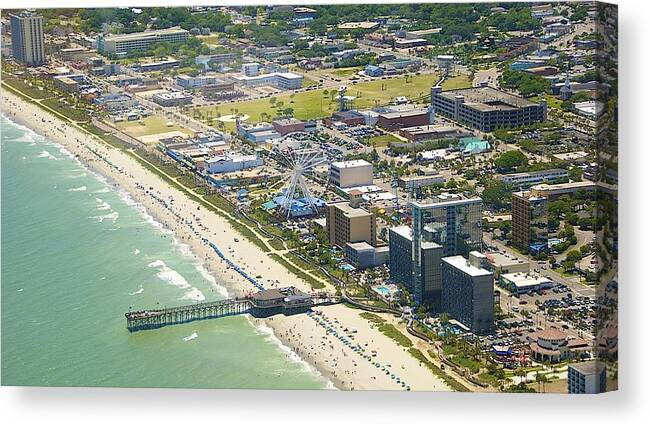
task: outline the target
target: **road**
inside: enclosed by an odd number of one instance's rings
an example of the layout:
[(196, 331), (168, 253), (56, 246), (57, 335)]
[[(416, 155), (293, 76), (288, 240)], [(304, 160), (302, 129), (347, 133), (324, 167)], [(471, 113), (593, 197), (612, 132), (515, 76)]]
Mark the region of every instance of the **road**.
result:
[(532, 269), (539, 271), (541, 275), (547, 276), (556, 282), (565, 285), (578, 295), (590, 297), (594, 298), (595, 294), (595, 289), (589, 286), (580, 283), (578, 278), (564, 276), (549, 268), (543, 270), (537, 261), (522, 254), (510, 248), (503, 243), (497, 240), (493, 240), (490, 233), (484, 233), (484, 241), (488, 243), (489, 245), (497, 247), (500, 251), (504, 251), (508, 254), (530, 263)]
[(477, 70), (475, 73), (472, 85), (477, 88), (480, 84), (480, 83), (486, 81), (490, 87), (498, 88), (498, 78), (500, 74), (498, 67), (493, 67), (488, 69), (482, 70)]

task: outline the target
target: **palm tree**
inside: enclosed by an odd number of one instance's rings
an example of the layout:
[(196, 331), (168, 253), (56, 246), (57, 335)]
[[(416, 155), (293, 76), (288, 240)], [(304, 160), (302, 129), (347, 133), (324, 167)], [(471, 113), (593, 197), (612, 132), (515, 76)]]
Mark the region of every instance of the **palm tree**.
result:
[(520, 378), (521, 382), (523, 384), (527, 374), (526, 371), (521, 367), (519, 367), (514, 373), (516, 376)]
[(540, 392), (540, 386), (542, 383), (542, 391), (545, 392), (545, 384), (549, 382), (550, 382), (546, 375), (542, 373), (537, 373), (536, 376), (536, 382), (538, 383), (539, 391)]

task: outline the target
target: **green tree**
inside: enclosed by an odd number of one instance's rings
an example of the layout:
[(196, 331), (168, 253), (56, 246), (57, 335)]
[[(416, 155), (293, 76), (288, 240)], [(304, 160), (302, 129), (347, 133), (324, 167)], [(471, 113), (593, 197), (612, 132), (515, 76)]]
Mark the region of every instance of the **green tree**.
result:
[(567, 260), (572, 262), (575, 263), (582, 259), (582, 255), (580, 251), (576, 250), (573, 250), (569, 251), (566, 257)]
[(515, 169), (520, 166), (528, 165), (528, 159), (525, 154), (518, 150), (511, 150), (500, 154), (495, 160), (495, 165), (498, 169), (506, 171)]
[(481, 196), (484, 203), (491, 206), (496, 209), (501, 209), (509, 206), (511, 200), (512, 186), (509, 184), (496, 179), (492, 179), (485, 186)]

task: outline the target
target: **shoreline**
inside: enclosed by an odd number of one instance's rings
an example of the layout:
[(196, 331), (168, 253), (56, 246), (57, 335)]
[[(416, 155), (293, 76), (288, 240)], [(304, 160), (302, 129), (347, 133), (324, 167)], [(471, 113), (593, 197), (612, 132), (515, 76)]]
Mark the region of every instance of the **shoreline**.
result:
[[(199, 273), (205, 278), (210, 277), (211, 284), (222, 297), (227, 298), (233, 293), (241, 290), (235, 282), (229, 280), (222, 274), (210, 269), (202, 260), (198, 259), (191, 245), (178, 238), (174, 231), (150, 212), (142, 203), (135, 199), (131, 193), (123, 188), (109, 176), (104, 175), (93, 168), (87, 163), (82, 161), (62, 143), (46, 133), (33, 129), (16, 115), (10, 115), (5, 111), (1, 111), (2, 115), (11, 122), (41, 137), (46, 138), (59, 149), (59, 151), (77, 163), (97, 179), (102, 182), (126, 204), (137, 211), (152, 227), (158, 228), (171, 235), (172, 243), (181, 255), (190, 259)], [(248, 315), (244, 315), (251, 326), (257, 333), (269, 337), (284, 355), (295, 362), (302, 365), (312, 374), (323, 379), (325, 384), (324, 390), (338, 390), (331, 379), (315, 365), (302, 358), (291, 347), (291, 343), (278, 337), (275, 330), (265, 323), (263, 319), (256, 319)]]
[[(228, 257), (253, 276), (262, 276), (261, 282), (267, 287), (293, 285), (303, 290), (310, 290), (310, 286), (292, 273), (231, 227), (226, 218), (208, 210), (145, 168), (132, 156), (67, 123), (40, 107), (2, 88), (3, 109), (2, 113), (11, 120), (59, 144), (91, 172), (107, 180), (113, 190), (125, 192), (134, 202), (137, 209), (141, 209), (155, 221), (172, 232), (178, 245), (187, 245), (192, 257), (214, 278), (218, 287), (223, 286), (229, 294), (241, 294), (255, 291), (250, 282), (229, 268), (223, 260), (219, 259), (211, 248), (201, 241), (202, 236), (216, 243)], [(277, 340), (337, 388), (343, 390), (402, 390), (399, 386), (378, 374), (382, 372), (364, 358), (352, 352), (337, 340), (332, 340), (326, 332), (320, 330), (318, 324), (305, 314), (290, 317), (276, 316), (266, 319), (248, 318), (256, 328), (269, 328)], [(376, 351), (392, 361), (391, 366), (402, 366), (412, 390), (432, 391), (449, 389), (440, 378), (434, 376), (400, 348), (379, 332), (370, 328), (356, 336), (367, 346), (381, 342)], [(357, 311), (343, 306), (324, 307), (323, 312), (359, 324), (368, 323), (359, 318)]]

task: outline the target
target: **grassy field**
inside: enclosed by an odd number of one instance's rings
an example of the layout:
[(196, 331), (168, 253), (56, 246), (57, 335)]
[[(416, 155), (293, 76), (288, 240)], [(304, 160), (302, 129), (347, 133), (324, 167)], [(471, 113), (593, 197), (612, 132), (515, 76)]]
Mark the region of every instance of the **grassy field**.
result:
[(389, 134), (384, 134), (386, 135), (374, 136), (369, 139), (369, 142), (372, 146), (377, 147), (384, 147), (389, 145), (390, 143), (395, 142), (402, 142), (402, 141), (393, 135)]
[(302, 88), (306, 88), (318, 85), (318, 82), (308, 77), (304, 77), (302, 84)]
[[(563, 101), (557, 96), (546, 94), (544, 96), (547, 101), (548, 107), (556, 109), (561, 110), (562, 108)], [(529, 99), (533, 102), (540, 102), (541, 98), (540, 96), (536, 96)]]
[(167, 121), (161, 117), (155, 116), (150, 116), (137, 121), (126, 121), (115, 123), (115, 127), (129, 135), (135, 138), (143, 136), (151, 135), (175, 131), (179, 131), (188, 134), (188, 135), (193, 133), (189, 130), (176, 124), (169, 126), (166, 125)]
[(9, 75), (5, 74), (2, 78), (4, 82), (8, 84), (14, 88), (35, 99), (43, 99), (56, 95), (40, 87), (33, 85), (22, 80), (18, 78), (13, 77)]
[(206, 44), (210, 45), (214, 45), (218, 44), (220, 37), (219, 35), (209, 35), (205, 36), (203, 35), (199, 35), (201, 36), (197, 36), (200, 40)]
[[(438, 80), (437, 75), (428, 74), (412, 76), (407, 80), (403, 77), (353, 84), (349, 85), (348, 95), (356, 96), (355, 106), (359, 109), (369, 108), (390, 103), (395, 98), (399, 96), (405, 96), (409, 98), (419, 98), (428, 95), (431, 87)], [(337, 104), (330, 92), (333, 88), (326, 94), (320, 89), (297, 93), (291, 99), (289, 95), (278, 96), (276, 99), (283, 102), (284, 106), (293, 108), (295, 117), (302, 120), (309, 120), (328, 116), (335, 111)], [(232, 108), (237, 109), (238, 113), (249, 115), (251, 122), (261, 121), (262, 112), (275, 116), (275, 110), (271, 105), (270, 98), (260, 99), (223, 104), (217, 107), (221, 111), (228, 111)], [(204, 107), (197, 109), (203, 113), (208, 110), (214, 111), (215, 107)]]
[(472, 87), (472, 82), (467, 74), (461, 74), (461, 75), (450, 77), (446, 79), (443, 83), (442, 87), (444, 91), (469, 88)]
[(360, 66), (356, 67), (351, 67), (333, 68), (321, 70), (319, 74), (323, 75), (327, 75), (331, 77), (340, 78), (345, 79), (350, 77), (354, 74), (363, 69), (363, 67)]

